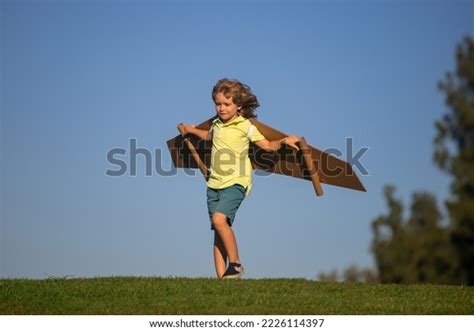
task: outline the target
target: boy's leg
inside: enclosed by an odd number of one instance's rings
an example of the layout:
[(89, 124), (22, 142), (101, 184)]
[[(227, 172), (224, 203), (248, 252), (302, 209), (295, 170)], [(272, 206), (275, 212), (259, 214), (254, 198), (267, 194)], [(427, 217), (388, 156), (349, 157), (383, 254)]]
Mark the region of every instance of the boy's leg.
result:
[(213, 248), (214, 252), (214, 257), (215, 265), (217, 276), (220, 279), (225, 272), (227, 268), (227, 263), (226, 265), (227, 257), (227, 253), (224, 246), (222, 241), (217, 231), (213, 231), (215, 232), (214, 240), (214, 244)]
[(212, 216), (212, 219), (215, 230), (218, 234), (220, 238), (227, 253), (228, 259), (229, 257), (229, 262), (240, 263), (238, 252), (237, 245), (234, 233), (230, 226), (228, 225), (227, 220), (227, 216), (219, 212), (215, 212)]

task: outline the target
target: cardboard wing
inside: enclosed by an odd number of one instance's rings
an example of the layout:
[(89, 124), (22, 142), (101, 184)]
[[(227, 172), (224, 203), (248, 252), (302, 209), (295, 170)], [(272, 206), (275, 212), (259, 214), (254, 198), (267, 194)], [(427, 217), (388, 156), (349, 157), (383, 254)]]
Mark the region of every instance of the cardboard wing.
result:
[[(316, 148), (306, 144), (306, 139), (302, 138), (299, 144), (300, 150), (297, 151), (285, 145), (277, 151), (269, 151), (259, 148), (255, 143), (250, 143), (249, 154), (253, 169), (308, 180), (312, 182), (318, 196), (323, 194), (320, 183), (362, 191), (366, 191), (350, 164)], [(212, 142), (199, 139), (195, 135), (188, 134), (180, 129), (181, 134), (167, 141), (168, 146), (175, 168), (199, 168), (205, 177), (207, 177), (207, 171), (210, 167)], [(275, 140), (287, 137), (287, 135), (255, 119), (249, 119), (268, 140)], [(197, 129), (209, 130), (212, 124), (213, 117), (198, 125)]]

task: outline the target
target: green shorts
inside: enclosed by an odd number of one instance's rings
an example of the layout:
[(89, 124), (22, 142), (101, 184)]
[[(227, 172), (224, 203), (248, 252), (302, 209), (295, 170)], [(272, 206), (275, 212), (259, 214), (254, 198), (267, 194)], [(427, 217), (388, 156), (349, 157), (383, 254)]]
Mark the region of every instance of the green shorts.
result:
[(246, 188), (239, 184), (235, 184), (228, 187), (221, 189), (214, 189), (207, 186), (207, 201), (208, 209), (211, 225), (211, 230), (215, 230), (213, 224), (212, 219), (212, 215), (216, 212), (222, 213), (227, 216), (227, 223), (232, 226), (236, 213), (241, 203), (245, 197)]

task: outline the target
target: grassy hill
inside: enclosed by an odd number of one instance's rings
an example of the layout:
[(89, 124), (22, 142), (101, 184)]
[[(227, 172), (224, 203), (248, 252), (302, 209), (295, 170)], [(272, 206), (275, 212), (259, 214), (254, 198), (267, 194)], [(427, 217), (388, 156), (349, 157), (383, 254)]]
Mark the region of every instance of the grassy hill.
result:
[(18, 279), (0, 279), (0, 314), (143, 314), (147, 315), (168, 314), (205, 314), (280, 315), (303, 314), (318, 315), (341, 314), (474, 314), (474, 288), (462, 286), (420, 285), (379, 285), (319, 282), (301, 279), (260, 279), (222, 280), (199, 278), (112, 277), (106, 278), (26, 280)]

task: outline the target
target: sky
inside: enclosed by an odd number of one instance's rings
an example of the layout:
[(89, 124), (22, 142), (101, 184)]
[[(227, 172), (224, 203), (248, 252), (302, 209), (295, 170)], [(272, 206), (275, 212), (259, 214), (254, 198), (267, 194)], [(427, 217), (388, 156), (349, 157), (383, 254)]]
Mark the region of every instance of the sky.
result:
[[(414, 191), (427, 191), (435, 194), (443, 214), (447, 214), (442, 202), (449, 197), (449, 178), (432, 163), (434, 122), (448, 111), (436, 83), (455, 68), (455, 47), (466, 34), (474, 35), (474, 1), (466, 1), (212, 1), (23, 1), (3, 0), (0, 9), (1, 204), (0, 235), (0, 278), (90, 277), (107, 276), (215, 277), (212, 250), (213, 238), (206, 205), (206, 184), (198, 171), (194, 176), (173, 167), (165, 141), (177, 135), (177, 123), (198, 124), (215, 114), (210, 90), (221, 77), (235, 78), (249, 85), (259, 99), (258, 119), (282, 132), (304, 136), (309, 144), (320, 149), (339, 148), (344, 159), (350, 158), (345, 142), (352, 138), (352, 155), (367, 147), (360, 161), (368, 175), (356, 169), (367, 193), (323, 185), (324, 197), (317, 197), (310, 182), (277, 175), (254, 175), (253, 192), (240, 206), (233, 226), (247, 278), (269, 278), (286, 277), (317, 279), (319, 273), (351, 266), (376, 268), (370, 248), (372, 238), (371, 221), (387, 211), (382, 191), (385, 184), (394, 184), (407, 210)], [(125, 155), (116, 156), (130, 166), (131, 142), (153, 154), (153, 173), (147, 176), (145, 156), (138, 155), (136, 175), (128, 171), (121, 176), (107, 176), (106, 171), (118, 169), (107, 160), (107, 152), (115, 148), (125, 149)]]

